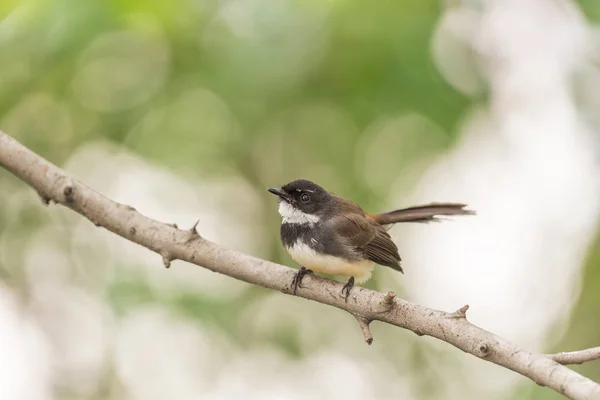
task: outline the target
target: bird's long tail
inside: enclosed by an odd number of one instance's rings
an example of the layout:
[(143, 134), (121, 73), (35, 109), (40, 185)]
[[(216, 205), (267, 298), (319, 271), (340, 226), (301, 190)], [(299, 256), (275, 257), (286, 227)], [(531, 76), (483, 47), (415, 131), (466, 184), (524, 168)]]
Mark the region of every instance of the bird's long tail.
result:
[(377, 214), (370, 214), (370, 217), (376, 220), (379, 224), (384, 225), (393, 224), (401, 222), (412, 222), (425, 223), (442, 220), (437, 216), (470, 215), (474, 215), (475, 211), (465, 209), (466, 204), (452, 203), (431, 203), (429, 204), (416, 206)]

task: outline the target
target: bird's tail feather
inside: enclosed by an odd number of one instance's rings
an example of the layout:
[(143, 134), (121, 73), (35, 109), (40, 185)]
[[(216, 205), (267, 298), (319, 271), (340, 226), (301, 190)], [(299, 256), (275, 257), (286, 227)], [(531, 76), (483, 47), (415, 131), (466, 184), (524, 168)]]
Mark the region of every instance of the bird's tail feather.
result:
[(431, 204), (422, 205), (376, 214), (370, 214), (370, 217), (376, 220), (379, 224), (384, 225), (393, 224), (401, 222), (412, 222), (425, 223), (438, 221), (442, 220), (437, 216), (470, 215), (474, 215), (475, 211), (465, 209), (466, 204), (452, 203), (429, 203)]

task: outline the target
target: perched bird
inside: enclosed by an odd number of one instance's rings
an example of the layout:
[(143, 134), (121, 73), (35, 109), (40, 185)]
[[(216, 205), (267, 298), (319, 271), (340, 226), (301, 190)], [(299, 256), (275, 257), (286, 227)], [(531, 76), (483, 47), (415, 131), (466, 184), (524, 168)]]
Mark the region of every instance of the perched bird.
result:
[(427, 222), (439, 220), (436, 216), (447, 215), (471, 215), (475, 212), (465, 209), (466, 204), (446, 203), (434, 203), (374, 214), (368, 214), (356, 203), (329, 192), (320, 186), (310, 181), (301, 179), (293, 181), (280, 188), (271, 188), (267, 190), (279, 197), (279, 213), (282, 218), (280, 234), (283, 245), (288, 253), (301, 267), (292, 282), (292, 290), (295, 295), (305, 275), (315, 272), (338, 276), (350, 277), (341, 292), (347, 300), (354, 283), (365, 283), (370, 277), (375, 264), (386, 266), (403, 273), (397, 248), (387, 231), (393, 224), (400, 222)]

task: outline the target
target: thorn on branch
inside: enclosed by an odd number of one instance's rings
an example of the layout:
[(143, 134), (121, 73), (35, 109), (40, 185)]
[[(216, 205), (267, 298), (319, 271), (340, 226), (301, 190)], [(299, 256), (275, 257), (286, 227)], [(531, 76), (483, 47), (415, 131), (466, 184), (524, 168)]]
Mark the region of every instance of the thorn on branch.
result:
[(171, 262), (175, 259), (167, 252), (162, 252), (164, 253), (160, 253), (162, 257), (165, 268), (170, 268)]
[(357, 315), (354, 315), (358, 322), (361, 328), (365, 341), (368, 345), (372, 345), (373, 339), (369, 326), (371, 322), (370, 320), (364, 318)]
[(197, 230), (197, 225), (198, 225), (200, 221), (198, 219), (194, 224), (189, 230), (190, 236), (188, 240), (187, 240), (185, 244), (188, 244), (194, 240), (198, 238), (200, 238), (200, 236)]
[(194, 224), (189, 230), (189, 232), (193, 235), (198, 235), (199, 237), (199, 234), (197, 230), (197, 225), (198, 225), (200, 221), (198, 219)]
[(462, 319), (466, 318), (466, 313), (469, 308), (469, 305), (467, 304), (457, 310), (450, 315), (450, 318), (461, 319), (462, 317)]

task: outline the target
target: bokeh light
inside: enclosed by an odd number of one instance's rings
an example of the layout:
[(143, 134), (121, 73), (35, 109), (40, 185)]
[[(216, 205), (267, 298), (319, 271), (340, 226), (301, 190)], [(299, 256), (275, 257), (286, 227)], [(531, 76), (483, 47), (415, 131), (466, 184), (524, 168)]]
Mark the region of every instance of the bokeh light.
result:
[[(0, 129), (103, 194), (152, 218), (187, 229), (197, 221), (202, 236), (221, 245), (295, 267), (279, 242), (279, 219), (275, 200), (265, 189), (299, 178), (310, 179), (374, 212), (435, 201), (466, 202), (479, 215), (436, 224), (396, 226), (390, 231), (400, 250), (405, 275), (380, 266), (366, 286), (449, 312), (469, 303), (470, 320), (520, 346), (544, 353), (599, 345), (600, 243), (598, 239), (600, 192), (599, 89), (600, 3), (589, 0), (400, 1), (396, 2), (268, 0), (126, 0), (9, 0), (0, 3)], [(2, 170), (0, 186), (0, 398), (5, 399), (345, 399), (559, 399), (558, 395), (516, 374), (467, 355), (441, 342), (374, 322), (375, 343), (365, 346), (355, 319), (340, 310), (255, 287), (178, 260), (166, 271), (160, 256), (97, 227), (65, 208), (43, 207), (33, 191)], [(576, 370), (600, 382), (598, 365), (586, 364)]]

